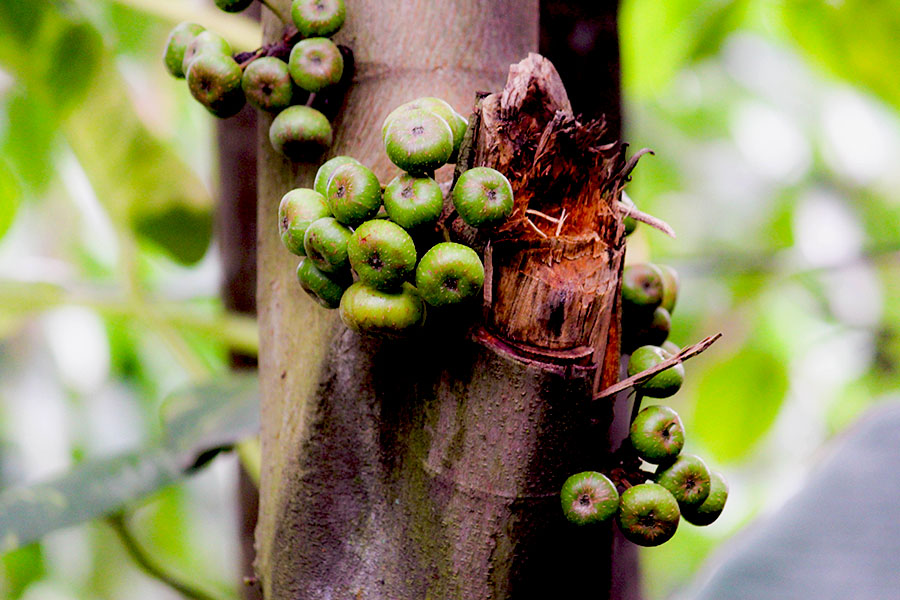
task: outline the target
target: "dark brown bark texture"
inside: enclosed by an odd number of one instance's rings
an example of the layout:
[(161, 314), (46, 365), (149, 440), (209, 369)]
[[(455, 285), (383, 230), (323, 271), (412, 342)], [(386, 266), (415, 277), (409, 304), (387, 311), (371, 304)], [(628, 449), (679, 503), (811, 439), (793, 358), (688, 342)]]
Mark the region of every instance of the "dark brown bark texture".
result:
[[(554, 67), (534, 54), (511, 70), (507, 88), (502, 87), (509, 67), (537, 46), (537, 2), (473, 0), (452, 3), (406, 2), (386, 16), (381, 2), (348, 2), (348, 23), (338, 40), (354, 49), (357, 73), (335, 127), (334, 154), (350, 154), (373, 167), (384, 183), (396, 173), (380, 149), (380, 122), (394, 106), (421, 95), (441, 95), (458, 108), (472, 106), (475, 90), (504, 91), (481, 99), (471, 126), (473, 164), (495, 166), (509, 177), (517, 194), (516, 210), (507, 225), (488, 235), (452, 228), (487, 249), (486, 313), (482, 323), (460, 321), (463, 316), (431, 311), (425, 331), (413, 339), (389, 342), (355, 334), (303, 295), (294, 277), (295, 259), (280, 247), (275, 228), (278, 198), (291, 187), (311, 184), (316, 165), (292, 165), (270, 150), (264, 122), (260, 132), (259, 287), (263, 405), (263, 471), (257, 569), (267, 598), (312, 600), (336, 598), (379, 600), (553, 598), (574, 594), (606, 599), (612, 588), (612, 527), (584, 530), (566, 524), (559, 505), (559, 488), (570, 473), (605, 466), (612, 404), (591, 401), (594, 390), (618, 378), (617, 302), (624, 229), (613, 207), (622, 183), (622, 150), (601, 121), (577, 122)], [(279, 29), (270, 22), (266, 32), (273, 39)]]

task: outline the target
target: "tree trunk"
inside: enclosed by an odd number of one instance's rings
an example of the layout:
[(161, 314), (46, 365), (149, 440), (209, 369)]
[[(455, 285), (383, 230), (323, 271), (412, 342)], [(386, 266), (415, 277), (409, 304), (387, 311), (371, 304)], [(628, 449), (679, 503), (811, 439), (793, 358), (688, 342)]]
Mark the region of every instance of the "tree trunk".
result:
[[(261, 335), (262, 435), (263, 465), (257, 568), (267, 599), (359, 598), (377, 600), (544, 598), (576, 593), (608, 598), (611, 586), (611, 527), (584, 531), (568, 525), (561, 515), (558, 493), (564, 479), (576, 471), (602, 468), (607, 457), (611, 405), (597, 406), (591, 399), (594, 390), (618, 376), (618, 283), (623, 251), (623, 227), (612, 202), (618, 197), (622, 162), (618, 145), (601, 146), (602, 123), (576, 124), (554, 70), (535, 56), (502, 95), (488, 96), (478, 105), (473, 163), (494, 165), (509, 176), (518, 195), (516, 214), (488, 245), (485, 326), (469, 329), (433, 316), (424, 335), (407, 341), (381, 341), (349, 332), (335, 314), (309, 301), (295, 280), (296, 260), (282, 248), (275, 229), (278, 200), (292, 186), (310, 186), (317, 166), (290, 164), (270, 149), (264, 117), (259, 134), (259, 306)], [(475, 90), (500, 91), (510, 66), (537, 48), (537, 1), (462, 0), (448, 3), (408, 2), (389, 10), (375, 0), (348, 2), (348, 21), (338, 40), (353, 48), (357, 72), (335, 126), (334, 154), (349, 154), (374, 168), (383, 183), (396, 173), (381, 149), (380, 124), (391, 108), (420, 95), (438, 95), (458, 108), (472, 106)], [(528, 225), (528, 207), (560, 219), (564, 207), (569, 215), (561, 231), (545, 222)], [(279, 37), (280, 24), (266, 20), (267, 39)]]

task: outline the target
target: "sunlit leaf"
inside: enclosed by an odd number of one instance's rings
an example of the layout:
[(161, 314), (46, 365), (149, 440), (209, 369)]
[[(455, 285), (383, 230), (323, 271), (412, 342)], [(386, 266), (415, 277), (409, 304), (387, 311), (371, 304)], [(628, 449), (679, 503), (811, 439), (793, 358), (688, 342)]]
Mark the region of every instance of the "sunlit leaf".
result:
[(167, 438), (164, 442), (141, 450), (107, 458), (90, 460), (53, 479), (28, 486), (7, 489), (0, 493), (0, 552), (10, 551), (32, 542), (53, 530), (76, 524), (118, 511), (203, 465), (204, 459), (254, 433), (258, 427), (258, 393), (254, 376), (235, 377), (180, 392), (166, 402), (164, 414)]
[(623, 84), (628, 92), (638, 97), (651, 96), (657, 94), (668, 85), (678, 71), (688, 64), (717, 51), (725, 37), (739, 25), (745, 2), (741, 0), (674, 0), (663, 2), (652, 0), (626, 0), (622, 5), (620, 20)]
[(4, 161), (0, 158), (0, 239), (7, 232), (13, 221), (17, 212), (20, 202), (20, 189), (13, 173)]
[(782, 404), (788, 385), (787, 365), (766, 347), (748, 345), (726, 360), (714, 364), (704, 372), (698, 386), (693, 429), (704, 445), (714, 456), (714, 461), (731, 461), (744, 457), (767, 431), (774, 421)]
[(864, 87), (896, 107), (900, 107), (900, 79), (891, 75), (900, 69), (900, 12), (895, 0), (846, 0), (839, 2), (825, 2), (813, 0), (796, 0), (781, 3), (783, 18), (792, 40), (816, 63), (837, 76)]
[(872, 412), (856, 427), (838, 441), (797, 495), (771, 516), (748, 527), (713, 573), (684, 594), (684, 598), (744, 600), (810, 598), (864, 598), (869, 600), (897, 598), (900, 587), (900, 569), (897, 564), (900, 548), (900, 480), (891, 470), (900, 451), (900, 405), (895, 403)]
[(30, 188), (36, 191), (43, 190), (52, 179), (54, 170), (52, 158), (54, 143), (58, 134), (55, 129), (58, 122), (51, 107), (35, 97), (16, 91), (7, 96), (6, 108), (7, 124), (5, 137), (2, 141), (2, 154), (9, 161), (9, 165)]
[(12, 600), (19, 598), (30, 584), (46, 576), (46, 571), (43, 550), (40, 544), (34, 543), (8, 553), (0, 558), (2, 562), (4, 586), (4, 598)]
[(188, 264), (198, 261), (204, 254), (212, 236), (212, 200), (197, 176), (169, 149), (143, 126), (129, 98), (124, 81), (107, 58), (103, 63), (89, 93), (91, 101), (80, 105), (64, 122), (64, 130), (68, 141), (86, 172), (98, 196), (110, 212), (116, 224), (130, 226), (141, 235), (162, 247), (176, 260)]

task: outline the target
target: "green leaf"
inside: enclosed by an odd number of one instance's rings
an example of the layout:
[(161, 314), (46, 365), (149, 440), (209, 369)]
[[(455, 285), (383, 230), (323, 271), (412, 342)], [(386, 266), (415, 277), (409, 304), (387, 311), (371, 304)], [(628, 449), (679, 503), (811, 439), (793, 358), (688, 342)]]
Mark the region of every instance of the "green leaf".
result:
[(164, 415), (167, 437), (166, 441), (141, 450), (106, 458), (90, 460), (51, 480), (0, 492), (0, 552), (6, 552), (26, 545), (57, 529), (73, 525), (119, 511), (136, 501), (192, 472), (222, 448), (232, 446), (242, 438), (255, 433), (259, 425), (258, 409), (259, 399), (255, 376), (236, 376), (179, 392), (166, 401)]
[(897, 73), (900, 67), (900, 13), (894, 0), (846, 0), (839, 2), (823, 2), (815, 0), (796, 0), (782, 3), (782, 18), (793, 42), (814, 62), (833, 74), (850, 82), (864, 87), (896, 107), (900, 107), (900, 79), (886, 74)]
[(900, 405), (895, 402), (870, 412), (855, 428), (838, 438), (798, 493), (775, 513), (748, 526), (734, 542), (725, 560), (719, 560), (714, 572), (699, 579), (696, 585), (680, 596), (685, 598), (742, 600), (816, 598), (892, 599), (898, 597), (900, 574), (897, 563), (900, 552), (900, 479), (894, 475), (893, 466), (900, 451)]
[(258, 381), (255, 375), (233, 376), (222, 382), (209, 383), (201, 387), (189, 388), (170, 396), (162, 405), (161, 412), (170, 448), (184, 454), (198, 456), (207, 450), (231, 446), (237, 441), (251, 436), (258, 432), (260, 424), (259, 420)]
[(769, 429), (777, 416), (788, 387), (787, 365), (767, 347), (758, 344), (745, 346), (730, 358), (714, 364), (702, 374), (698, 387), (693, 428), (705, 447), (712, 453), (717, 461), (725, 462), (743, 458)]
[(1, 239), (11, 226), (17, 212), (20, 202), (20, 188), (13, 173), (4, 160), (0, 159), (0, 237)]
[(45, 76), (50, 98), (61, 111), (70, 108), (83, 100), (98, 69), (104, 51), (102, 36), (90, 23), (80, 22), (67, 22), (54, 41), (49, 53), (49, 60)]
[(3, 588), (4, 598), (11, 600), (19, 598), (30, 584), (41, 579), (46, 576), (46, 571), (42, 547), (36, 543), (25, 546), (2, 556), (3, 579), (5, 584)]
[(739, 25), (747, 4), (745, 0), (670, 0), (664, 3), (653, 0), (629, 0), (622, 5), (620, 21), (624, 86), (629, 93), (638, 97), (658, 95), (685, 65), (715, 53), (727, 35)]
[(6, 109), (6, 118), (8, 124), (2, 144), (2, 154), (9, 161), (9, 165), (28, 187), (37, 192), (41, 191), (53, 180), (54, 172), (52, 154), (57, 135), (55, 128), (59, 122), (50, 106), (35, 97), (16, 91), (7, 96)]
[(68, 141), (86, 172), (99, 198), (107, 208), (118, 227), (130, 227), (143, 238), (160, 246), (175, 259), (185, 264), (195, 263), (203, 257), (212, 235), (212, 200), (197, 176), (180, 160), (174, 152), (151, 134), (140, 121), (129, 98), (126, 85), (108, 58), (102, 64), (89, 93), (91, 100), (80, 105), (64, 122), (64, 131)]

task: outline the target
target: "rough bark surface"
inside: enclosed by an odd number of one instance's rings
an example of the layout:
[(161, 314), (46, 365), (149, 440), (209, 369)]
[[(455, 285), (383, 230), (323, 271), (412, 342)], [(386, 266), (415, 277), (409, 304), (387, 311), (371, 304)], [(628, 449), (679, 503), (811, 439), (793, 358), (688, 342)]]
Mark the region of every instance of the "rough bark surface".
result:
[[(553, 294), (564, 307), (559, 336), (497, 318), (471, 330), (435, 318), (416, 339), (388, 342), (362, 337), (343, 328), (334, 312), (325, 311), (306, 298), (294, 279), (295, 259), (282, 249), (275, 230), (277, 202), (290, 187), (311, 184), (316, 165), (291, 165), (270, 150), (264, 123), (260, 132), (259, 281), (263, 407), (263, 470), (257, 568), (267, 599), (355, 598), (377, 600), (544, 598), (576, 593), (605, 598), (611, 586), (611, 529), (583, 531), (565, 524), (557, 493), (568, 474), (602, 465), (608, 445), (605, 435), (612, 408), (590, 401), (597, 382), (617, 376), (618, 349), (614, 348), (616, 367), (608, 367), (606, 338), (614, 319), (622, 224), (608, 208), (618, 189), (616, 149), (599, 144), (603, 124), (575, 122), (558, 79), (528, 74), (523, 79), (536, 84), (519, 97), (510, 89), (497, 114), (482, 109), (495, 101), (486, 97), (478, 114), (485, 121), (495, 117), (524, 126), (514, 148), (504, 139), (492, 146), (476, 132), (476, 163), (503, 165), (523, 197), (546, 188), (549, 175), (569, 168), (552, 157), (556, 151), (590, 166), (601, 184), (582, 174), (566, 185), (564, 197), (535, 199), (542, 211), (571, 210), (571, 232), (519, 242), (521, 235), (508, 227), (493, 237), (504, 258), (487, 293), (493, 303), (512, 303), (518, 310), (540, 310)], [(395, 175), (380, 147), (380, 122), (394, 106), (420, 95), (439, 95), (461, 110), (472, 105), (474, 90), (501, 90), (509, 66), (537, 47), (537, 2), (470, 0), (451, 3), (409, 2), (388, 12), (376, 1), (348, 3), (348, 23), (338, 38), (353, 49), (358, 70), (336, 127), (334, 154), (350, 154), (373, 167), (383, 182)], [(544, 264), (543, 275), (520, 286), (514, 273), (527, 273)], [(589, 268), (607, 272), (602, 282), (583, 284)], [(514, 96), (541, 102), (520, 104), (513, 114)], [(266, 34), (275, 38), (278, 29), (269, 21)], [(526, 288), (530, 301), (511, 291)]]

